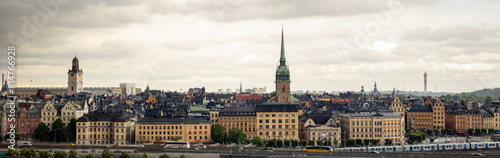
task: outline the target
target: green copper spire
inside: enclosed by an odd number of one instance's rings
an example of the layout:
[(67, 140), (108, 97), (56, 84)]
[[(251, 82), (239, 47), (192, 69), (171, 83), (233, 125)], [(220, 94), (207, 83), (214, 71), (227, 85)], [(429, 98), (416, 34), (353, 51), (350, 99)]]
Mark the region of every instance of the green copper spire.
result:
[(290, 81), (290, 75), (288, 67), (286, 64), (285, 52), (284, 45), (284, 39), (283, 26), (282, 29), (281, 46), (280, 63), (278, 67), (277, 66), (276, 75), (276, 81)]
[(283, 27), (282, 25), (282, 30), (281, 45), (281, 52), (280, 61), (280, 65), (286, 65), (285, 51), (284, 46), (284, 38)]

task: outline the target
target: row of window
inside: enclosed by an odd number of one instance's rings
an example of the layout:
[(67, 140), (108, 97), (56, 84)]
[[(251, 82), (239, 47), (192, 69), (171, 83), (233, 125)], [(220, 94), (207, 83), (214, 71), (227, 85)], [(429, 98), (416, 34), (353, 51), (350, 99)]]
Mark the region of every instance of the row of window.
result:
[(226, 118), (222, 117), (218, 119), (221, 120), (256, 120), (253, 118), (247, 118), (249, 117), (239, 118), (241, 117), (235, 118), (236, 117)]
[[(295, 119), (290, 119), (291, 124), (292, 123), (295, 123)], [(276, 123), (276, 121), (277, 120), (273, 119), (272, 118), (271, 123)], [(286, 123), (289, 123), (289, 120), (288, 119), (284, 119), (285, 124)], [(282, 119), (278, 119), (278, 123), (283, 123)], [(267, 120), (266, 118), (265, 123), (270, 123), (268, 118)], [(263, 123), (263, 120), (261, 119), (259, 119), (259, 123)]]
[[(89, 128), (89, 132), (110, 132), (113, 131), (109, 128)], [(120, 133), (121, 130), (121, 133), (124, 133), (124, 129), (115, 129), (116, 134), (117, 133)], [(78, 132), (81, 132), (81, 129), (82, 129), (83, 132), (85, 132), (85, 128), (84, 128), (78, 128)]]
[[(266, 114), (265, 113), (265, 117), (270, 117), (268, 116), (275, 117), (276, 117), (276, 114), (270, 114), (272, 115)], [(283, 115), (282, 114), (278, 114), (278, 117), (282, 117)], [(290, 116), (288, 114), (284, 114), (285, 118), (286, 117)], [(263, 114), (259, 114), (259, 117), (263, 117)], [(291, 114), (291, 117), (295, 117), (295, 114)]]
[[(282, 132), (278, 132), (278, 134), (280, 137), (283, 133)], [(291, 135), (295, 135), (295, 131), (293, 131), (292, 130)], [(270, 135), (270, 132), (265, 132), (265, 135)], [(271, 135), (276, 135), (276, 132), (272, 132)], [(289, 135), (289, 132), (284, 132), (285, 135)], [(263, 135), (263, 132), (259, 132), (259, 135)]]
[[(268, 128), (271, 126), (269, 125), (265, 125), (265, 129), (272, 129), (276, 129), (276, 126), (277, 125), (272, 125), (271, 128)], [(278, 126), (277, 130), (278, 129), (282, 129), (283, 126), (282, 125), (278, 125)], [(285, 128), (283, 129), (288, 129), (289, 127), (289, 125), (284, 125)], [(259, 125), (259, 129), (263, 129), (263, 125)], [(295, 129), (295, 125), (291, 125), (291, 129)]]
[(224, 122), (222, 123), (226, 126), (227, 125), (238, 125), (236, 126), (242, 125), (246, 125), (244, 126), (249, 125), (255, 125), (255, 122), (252, 122), (247, 124), (247, 122), (242, 123), (238, 122)]
[[(102, 125), (109, 126), (107, 125), (112, 125), (112, 123), (110, 123), (106, 122), (101, 124), (100, 122), (94, 123), (96, 122), (90, 122), (89, 125), (92, 126), (97, 126), (95, 125), (99, 126)], [(115, 123), (115, 126), (121, 125), (122, 126), (125, 124), (123, 123)], [(78, 123), (78, 126), (83, 125), (84, 125), (85, 127), (86, 123)]]

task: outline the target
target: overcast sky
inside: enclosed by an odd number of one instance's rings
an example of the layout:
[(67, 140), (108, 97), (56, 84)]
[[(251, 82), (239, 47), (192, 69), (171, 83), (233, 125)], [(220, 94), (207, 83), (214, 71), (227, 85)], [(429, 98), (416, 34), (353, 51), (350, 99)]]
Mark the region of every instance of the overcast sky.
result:
[(376, 80), (379, 89), (385, 90), (398, 89), (423, 91), (423, 72), (428, 72), (428, 89), (449, 92), (461, 92), (489, 88), (500, 87), (500, 15), (498, 8), (500, 1), (489, 0), (479, 1), (437, 1), (429, 0), (407, 1), (317, 0), (272, 0), (209, 0), (205, 1), (191, 0), (156, 0), (140, 1), (122, 0), (110, 2), (103, 2), (96, 0), (77, 1), (73, 0), (40, 0), (57, 6), (42, 7), (37, 1), (26, 1), (8, 0), (0, 4), (0, 44), (4, 51), (1, 56), (0, 72), (7, 73), (7, 45), (15, 45), (17, 49), (16, 81), (18, 87), (33, 86), (67, 86), (67, 72), (75, 55), (79, 58), (84, 74), (84, 87), (105, 86), (118, 86), (122, 82), (136, 83), (137, 87), (145, 88), (148, 83), (153, 89), (178, 90), (205, 86), (209, 92), (230, 88), (237, 89), (241, 80), (243, 88), (266, 87), (268, 92), (273, 92), (276, 67), (279, 59), (282, 22), (284, 30), (286, 55), (291, 74), (291, 90), (359, 91), (363, 84), (366, 90), (371, 90)]

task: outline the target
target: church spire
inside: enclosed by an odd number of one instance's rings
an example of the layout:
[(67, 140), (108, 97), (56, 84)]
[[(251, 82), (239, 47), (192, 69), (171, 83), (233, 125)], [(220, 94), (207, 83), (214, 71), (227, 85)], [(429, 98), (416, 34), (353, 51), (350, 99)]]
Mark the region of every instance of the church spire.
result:
[(282, 27), (282, 31), (281, 46), (281, 52), (280, 61), (280, 65), (286, 65), (285, 51), (284, 46), (284, 39), (283, 24)]

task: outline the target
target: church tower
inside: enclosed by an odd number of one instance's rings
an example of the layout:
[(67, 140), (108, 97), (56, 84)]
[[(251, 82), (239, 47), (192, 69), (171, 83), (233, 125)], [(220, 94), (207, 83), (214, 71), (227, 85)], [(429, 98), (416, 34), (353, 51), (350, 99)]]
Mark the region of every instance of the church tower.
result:
[(72, 95), (83, 91), (83, 85), (82, 76), (83, 72), (80, 68), (79, 70), (79, 61), (77, 57), (76, 58), (76, 54), (72, 61), (72, 67), (68, 72), (68, 95)]
[(280, 62), (279, 66), (277, 67), (276, 74), (275, 85), (276, 83), (276, 97), (275, 101), (278, 102), (291, 102), (290, 83), (290, 73), (287, 65), (286, 64), (285, 52), (284, 47), (284, 37), (283, 28), (282, 28), (281, 49), (281, 53), (279, 62)]

